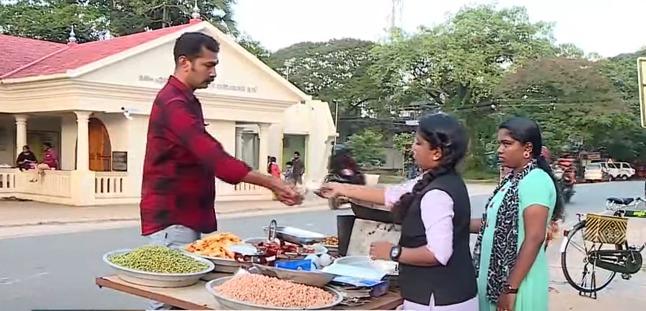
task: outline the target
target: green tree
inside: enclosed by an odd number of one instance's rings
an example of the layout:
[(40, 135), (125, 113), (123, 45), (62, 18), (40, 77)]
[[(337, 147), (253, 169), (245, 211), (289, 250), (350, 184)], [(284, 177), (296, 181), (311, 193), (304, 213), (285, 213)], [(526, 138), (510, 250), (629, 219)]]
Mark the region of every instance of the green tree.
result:
[(110, 30), (116, 35), (122, 35), (140, 32), (146, 29), (155, 29), (187, 23), (196, 3), (200, 11), (201, 18), (211, 23), (224, 32), (236, 36), (240, 35), (233, 17), (233, 6), (236, 0), (201, 0), (196, 2), (192, 0), (125, 0), (117, 1), (95, 0), (89, 2), (99, 7), (110, 22)]
[(267, 63), (271, 55), (270, 51), (265, 48), (259, 41), (252, 39), (248, 34), (243, 34), (238, 37), (237, 42), (248, 51), (253, 54), (259, 59), (264, 62)]
[(280, 73), (306, 93), (318, 99), (328, 102), (332, 111), (335, 111), (337, 104), (339, 112), (339, 130), (342, 137), (367, 125), (360, 120), (366, 112), (380, 108), (378, 88), (368, 73), (368, 69), (373, 62), (371, 49), (376, 45), (372, 42), (353, 39), (343, 39), (324, 42), (302, 42), (274, 52), (269, 59), (268, 64), (275, 70)]
[(99, 7), (85, 3), (88, 1), (76, 1), (54, 0), (39, 1), (19, 0), (0, 4), (0, 32), (6, 34), (64, 43), (67, 42), (71, 28), (73, 25), (78, 42), (85, 42), (99, 39), (100, 35), (107, 29), (108, 21), (106, 17)]
[(566, 44), (562, 44), (558, 45), (556, 53), (557, 58), (558, 57), (569, 58), (583, 58), (585, 53), (582, 49), (571, 43), (564, 43)]
[[(118, 1), (96, 0), (48, 0), (38, 1), (21, 0), (13, 2), (0, 4), (0, 32), (7, 34), (63, 43), (67, 42), (72, 25), (79, 43), (98, 40), (109, 34), (113, 36), (121, 36), (141, 32), (150, 29), (155, 29), (187, 23), (196, 1), (160, 0), (147, 1), (139, 0), (122, 0)], [(233, 19), (233, 12), (232, 7), (236, 0), (202, 0), (197, 2), (201, 17), (213, 24), (224, 32), (234, 35), (238, 43), (260, 59), (266, 62), (270, 54), (259, 42), (244, 34), (240, 34)]]
[(593, 141), (597, 143), (597, 148), (605, 148), (608, 153), (613, 157), (620, 160), (631, 161), (635, 160), (643, 162), (646, 162), (646, 131), (641, 127), (639, 117), (640, 113), (639, 108), (639, 88), (637, 74), (637, 58), (646, 56), (646, 49), (642, 49), (634, 53), (629, 53), (621, 54), (615, 57), (600, 61), (600, 67), (601, 71), (612, 83), (614, 87), (621, 96), (621, 99), (628, 105), (630, 109), (629, 113), (615, 115), (603, 125), (594, 128), (595, 131)]
[(508, 114), (525, 115), (541, 123), (544, 139), (549, 148), (557, 151), (565, 148), (572, 151), (593, 141), (593, 130), (613, 114), (622, 114), (628, 112), (628, 106), (623, 102), (610, 81), (600, 73), (598, 64), (594, 63), (582, 58), (544, 58), (529, 63), (506, 76), (497, 92), (499, 109)]
[(454, 113), (462, 118), (470, 132), (471, 142), (471, 149), (468, 168), (482, 168), (486, 167), (485, 146), (491, 141), (496, 119), (490, 107), (493, 102), (493, 92), (507, 73), (529, 61), (547, 55), (553, 55), (555, 50), (552, 44), (552, 25), (540, 22), (530, 22), (525, 9), (517, 7), (507, 9), (497, 10), (492, 6), (478, 6), (463, 9), (443, 23), (430, 29), (423, 29), (418, 33), (408, 37), (395, 38), (388, 44), (374, 48), (376, 62), (371, 69), (371, 73), (383, 94), (389, 94), (385, 101), (389, 110), (396, 114), (398, 110), (407, 109), (410, 103), (416, 101), (426, 101), (426, 105), (417, 109), (428, 110), (441, 110)]
[[(196, 1), (184, 0), (111, 0), (43, 0), (39, 1), (27, 0), (19, 0), (0, 4), (0, 32), (7, 34), (57, 42), (67, 42), (70, 27), (74, 26), (78, 41), (83, 42), (98, 40), (108, 32), (114, 36), (119, 36), (141, 32), (147, 29), (154, 29), (187, 23)], [(201, 16), (205, 20), (210, 22), (225, 32), (237, 36), (238, 32), (233, 16), (233, 5), (236, 0), (203, 0), (197, 2)]]
[(400, 151), (403, 155), (407, 154), (411, 150), (414, 137), (413, 133), (407, 132), (402, 132), (404, 133), (399, 133), (394, 135), (393, 138), (393, 143), (396, 149), (396, 150)]
[(412, 152), (412, 146), (414, 138), (414, 134), (410, 132), (403, 132), (394, 135), (392, 140), (395, 148), (399, 151), (403, 158), (404, 166), (403, 164), (402, 173), (404, 173), (405, 169), (410, 165), (412, 160), (410, 156)]
[(384, 158), (384, 146), (383, 148), (384, 139), (383, 135), (372, 129), (365, 129), (361, 132), (353, 135), (348, 138), (348, 145), (353, 149), (353, 154), (358, 164), (363, 167), (370, 167), (380, 165)]
[[(642, 50), (632, 53), (621, 54), (615, 57), (603, 60), (600, 63), (600, 70), (612, 83), (617, 91), (621, 94), (622, 99), (626, 101), (631, 108), (632, 113), (639, 113), (639, 89), (637, 73), (637, 58), (646, 56), (646, 49), (642, 49)], [(638, 114), (634, 116), (638, 120)]]

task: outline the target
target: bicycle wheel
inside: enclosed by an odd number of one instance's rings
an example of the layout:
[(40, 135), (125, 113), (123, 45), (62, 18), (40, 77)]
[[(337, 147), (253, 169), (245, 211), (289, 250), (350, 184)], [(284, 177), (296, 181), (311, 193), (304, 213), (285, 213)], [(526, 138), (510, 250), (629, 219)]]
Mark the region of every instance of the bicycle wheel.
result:
[[(608, 286), (615, 276), (616, 272), (600, 268), (589, 262), (587, 254), (591, 251), (611, 248), (616, 249), (622, 247), (612, 244), (607, 244), (595, 243), (583, 240), (583, 234), (585, 227), (585, 219), (574, 226), (567, 236), (561, 247), (561, 264), (563, 273), (568, 283), (573, 287), (581, 292), (587, 293), (599, 291)], [(595, 280), (594, 284), (592, 284), (592, 272), (594, 272)]]

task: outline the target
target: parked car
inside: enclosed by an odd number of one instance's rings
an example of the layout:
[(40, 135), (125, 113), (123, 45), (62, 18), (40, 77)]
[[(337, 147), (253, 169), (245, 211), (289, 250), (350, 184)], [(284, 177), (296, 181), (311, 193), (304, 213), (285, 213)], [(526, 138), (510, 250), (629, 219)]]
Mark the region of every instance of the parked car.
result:
[(628, 163), (624, 162), (606, 162), (600, 164), (604, 167), (609, 176), (610, 180), (627, 180), (631, 178), (636, 174), (636, 170)]
[(586, 165), (584, 169), (584, 177), (585, 181), (591, 182), (592, 181), (603, 181), (608, 180), (608, 174), (606, 168), (601, 164), (603, 163), (591, 163), (587, 165)]

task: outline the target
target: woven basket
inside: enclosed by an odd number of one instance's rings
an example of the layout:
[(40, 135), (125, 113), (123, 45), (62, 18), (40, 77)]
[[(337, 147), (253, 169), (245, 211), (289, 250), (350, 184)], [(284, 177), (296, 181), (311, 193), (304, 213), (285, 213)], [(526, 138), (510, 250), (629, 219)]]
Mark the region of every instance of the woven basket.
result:
[(586, 219), (586, 224), (584, 234), (584, 239), (591, 242), (609, 244), (622, 244), (626, 242), (627, 223), (628, 219), (626, 218), (613, 216), (594, 214), (587, 214)]

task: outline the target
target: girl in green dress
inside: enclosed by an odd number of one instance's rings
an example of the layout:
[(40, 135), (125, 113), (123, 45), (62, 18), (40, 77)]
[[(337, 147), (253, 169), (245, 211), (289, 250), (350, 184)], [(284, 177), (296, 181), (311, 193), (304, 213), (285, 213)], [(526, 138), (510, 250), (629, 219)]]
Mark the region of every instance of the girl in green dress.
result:
[(548, 285), (549, 279), (548, 262), (544, 246), (549, 221), (561, 217), (563, 207), (553, 174), (546, 160), (541, 154), (543, 144), (540, 130), (537, 123), (529, 119), (517, 117), (509, 120), (499, 126), (498, 137), (499, 144), (498, 153), (500, 161), (503, 165), (511, 169), (510, 173), (504, 178), (489, 200), (482, 219), (472, 219), (470, 230), (478, 235), (474, 255), (478, 285), (480, 311), (496, 310), (501, 311), (542, 311), (548, 309)]

